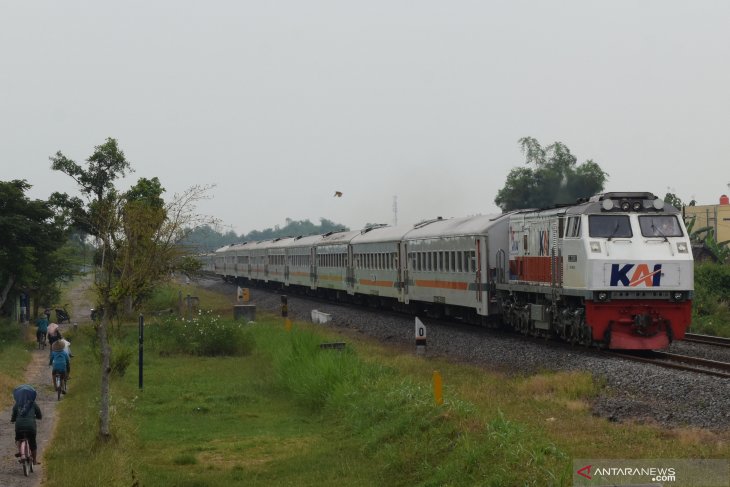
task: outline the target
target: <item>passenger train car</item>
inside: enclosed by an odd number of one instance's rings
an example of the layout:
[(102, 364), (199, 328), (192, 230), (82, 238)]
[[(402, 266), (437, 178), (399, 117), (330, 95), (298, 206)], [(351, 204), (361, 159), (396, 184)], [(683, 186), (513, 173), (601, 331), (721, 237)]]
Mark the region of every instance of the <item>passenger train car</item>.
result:
[(677, 209), (649, 193), (605, 193), (574, 204), (547, 209), (520, 210), (505, 214), (429, 220), (410, 226), (375, 226), (360, 230), (246, 243), (224, 247), (204, 259), (204, 266), (225, 279), (243, 285), (263, 285), (293, 292), (319, 295), (340, 301), (364, 303), (433, 316), (451, 316), (473, 324), (502, 325), (533, 336), (556, 336), (574, 343), (618, 349), (657, 349), (667, 347), (671, 341), (682, 339), (690, 323), (693, 286), (693, 261), (688, 234)]

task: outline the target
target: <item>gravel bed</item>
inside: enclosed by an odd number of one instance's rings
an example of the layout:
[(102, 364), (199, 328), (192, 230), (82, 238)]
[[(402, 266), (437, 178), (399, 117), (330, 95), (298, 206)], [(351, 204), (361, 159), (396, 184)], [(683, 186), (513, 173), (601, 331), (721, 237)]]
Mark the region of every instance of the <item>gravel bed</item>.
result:
[(675, 342), (670, 345), (669, 352), (679, 354), (724, 362), (730, 362), (730, 347), (726, 347), (688, 342), (681, 341), (679, 342)]
[[(527, 374), (547, 370), (591, 370), (595, 376), (603, 379), (606, 385), (599, 397), (594, 400), (593, 413), (613, 421), (631, 420), (653, 422), (666, 426), (689, 426), (720, 430), (730, 429), (730, 380), (659, 367), (601, 355), (598, 351), (571, 347), (561, 343), (531, 339), (498, 331), (488, 330), (473, 326), (440, 323), (436, 320), (422, 319), (427, 326), (428, 346), (427, 356), (446, 356), (467, 363), (511, 374)], [(309, 321), (313, 309), (332, 314), (332, 321), (325, 326), (354, 330), (407, 350), (414, 350), (414, 317), (356, 307), (348, 307), (289, 294), (288, 305), (290, 318)], [(686, 343), (674, 343), (671, 351), (728, 361), (725, 350), (706, 350), (708, 346)], [(280, 309), (280, 295), (270, 291), (251, 289), (252, 300), (259, 308), (276, 311)], [(201, 285), (235, 296), (235, 286), (215, 279), (200, 279)]]

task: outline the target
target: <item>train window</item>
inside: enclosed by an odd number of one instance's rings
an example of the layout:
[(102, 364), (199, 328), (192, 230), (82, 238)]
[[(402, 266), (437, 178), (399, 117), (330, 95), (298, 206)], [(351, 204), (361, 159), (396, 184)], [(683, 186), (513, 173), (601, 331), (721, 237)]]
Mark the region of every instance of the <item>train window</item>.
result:
[(450, 257), (450, 271), (452, 272), (456, 272), (456, 253), (455, 251), (451, 251), (450, 253), (449, 251)]
[(558, 234), (559, 238), (563, 238), (564, 236), (564, 216), (563, 218), (562, 216), (558, 218)]
[(580, 216), (569, 217), (569, 220), (566, 237), (577, 238), (581, 236), (581, 220)]
[(461, 251), (456, 251), (456, 272), (463, 272), (463, 252)]
[(470, 266), (471, 272), (476, 272), (476, 252), (474, 251), (470, 251)]
[(683, 236), (683, 232), (675, 215), (650, 215), (648, 216), (639, 216), (639, 221), (641, 232), (644, 237), (652, 237), (656, 236), (663, 237), (679, 237)]
[(426, 255), (426, 260), (425, 265), (426, 263), (425, 270), (427, 271), (431, 271), (432, 267), (432, 252), (427, 252)]
[(421, 271), (422, 269), (422, 252), (416, 252), (416, 262), (414, 266), (413, 267), (414, 270)]
[(589, 233), (590, 237), (599, 238), (628, 238), (633, 236), (629, 218), (629, 215), (589, 215)]

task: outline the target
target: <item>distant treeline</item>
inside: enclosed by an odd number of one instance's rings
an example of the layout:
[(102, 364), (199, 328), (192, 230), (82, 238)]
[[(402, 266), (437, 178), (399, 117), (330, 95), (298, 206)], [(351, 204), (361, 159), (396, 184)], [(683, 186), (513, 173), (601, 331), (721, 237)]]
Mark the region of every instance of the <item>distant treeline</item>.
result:
[(247, 234), (238, 235), (232, 230), (222, 233), (207, 225), (194, 229), (183, 243), (199, 252), (210, 252), (227, 245), (249, 241), (255, 241), (268, 240), (281, 237), (314, 235), (337, 231), (346, 231), (350, 228), (321, 217), (320, 224), (316, 225), (309, 220), (296, 221), (288, 218), (284, 227), (276, 226), (262, 230), (254, 230)]

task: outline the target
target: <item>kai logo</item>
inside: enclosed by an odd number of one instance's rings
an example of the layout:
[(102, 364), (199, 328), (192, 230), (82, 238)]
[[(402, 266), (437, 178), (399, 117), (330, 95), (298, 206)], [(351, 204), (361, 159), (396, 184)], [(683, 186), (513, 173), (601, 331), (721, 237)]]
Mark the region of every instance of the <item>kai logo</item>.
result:
[(652, 287), (660, 286), (662, 264), (655, 264), (651, 272), (648, 264), (642, 264), (628, 264), (624, 265), (618, 264), (612, 264), (610, 282), (610, 286), (618, 286), (635, 287), (639, 286)]

